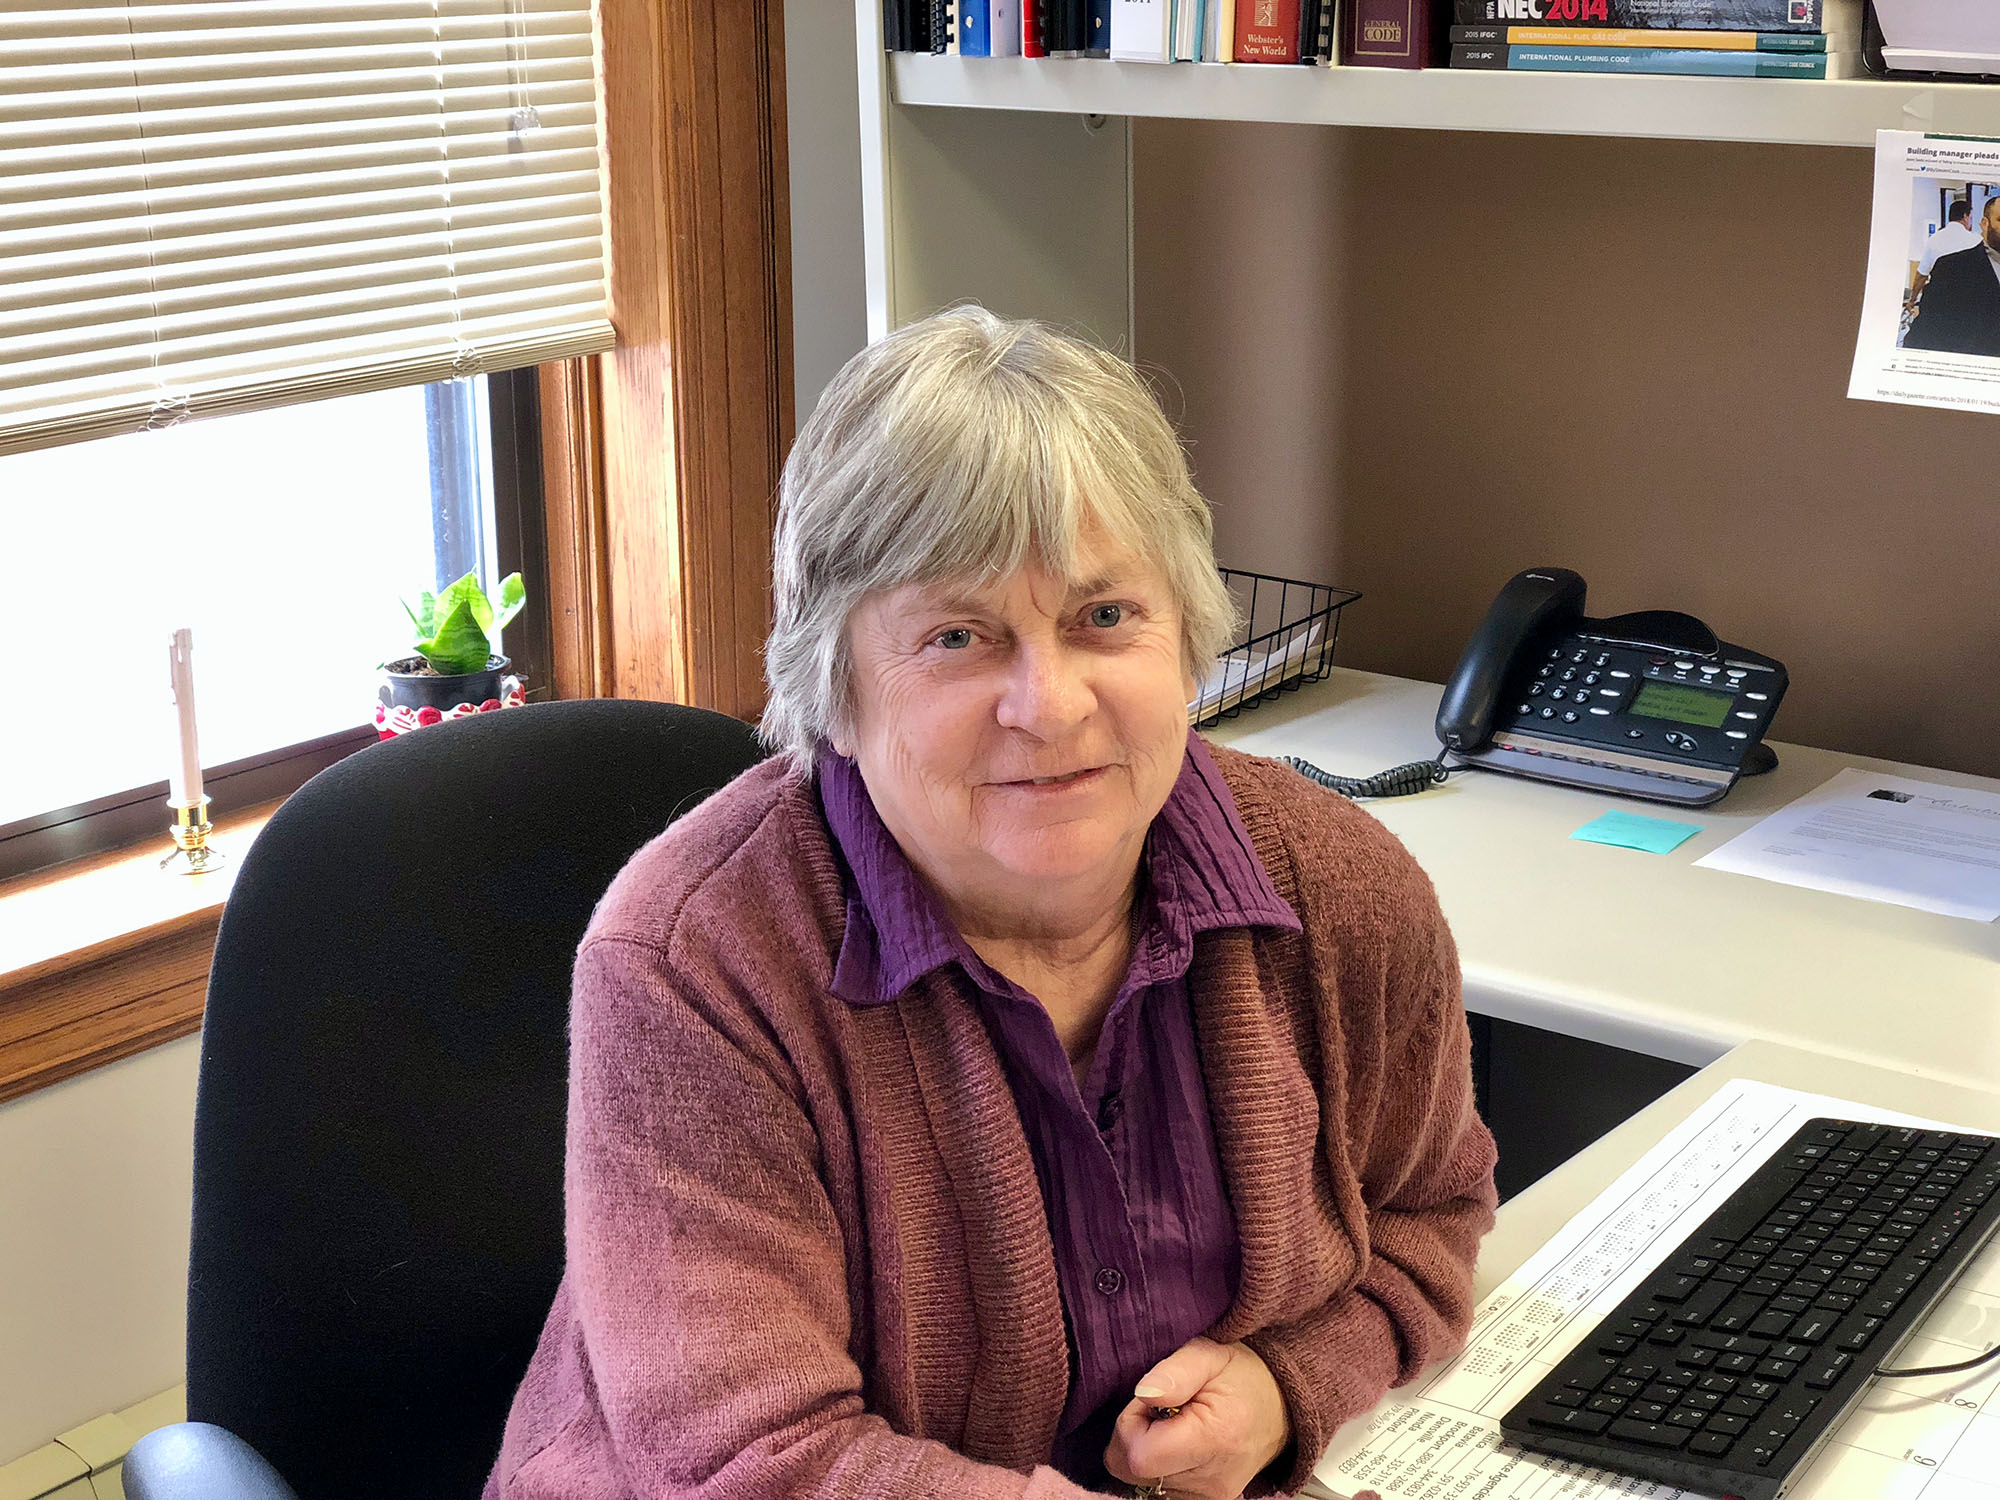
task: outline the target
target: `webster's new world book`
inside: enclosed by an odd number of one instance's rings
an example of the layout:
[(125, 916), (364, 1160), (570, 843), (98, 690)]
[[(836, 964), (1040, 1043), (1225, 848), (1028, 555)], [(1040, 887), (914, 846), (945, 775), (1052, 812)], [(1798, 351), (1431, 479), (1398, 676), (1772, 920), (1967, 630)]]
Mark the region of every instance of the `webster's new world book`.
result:
[(1456, 0), (1456, 21), (1461, 24), (1497, 23), (1624, 28), (1710, 29), (1749, 31), (1817, 31), (1859, 27), (1859, 0)]

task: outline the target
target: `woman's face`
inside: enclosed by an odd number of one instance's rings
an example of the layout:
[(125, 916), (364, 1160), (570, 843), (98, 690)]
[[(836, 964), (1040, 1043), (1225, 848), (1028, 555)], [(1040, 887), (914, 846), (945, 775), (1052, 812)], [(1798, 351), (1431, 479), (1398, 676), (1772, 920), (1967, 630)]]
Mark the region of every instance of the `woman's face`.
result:
[(1192, 679), (1182, 670), (1180, 618), (1160, 569), (1097, 538), (1081, 548), (1076, 588), (1032, 565), (1004, 579), (902, 589), (867, 597), (849, 619), (854, 676), (854, 728), (835, 747), (856, 760), (883, 823), (950, 905), (1044, 913), (1065, 894), (1124, 888), (1134, 874), (1145, 833), (1173, 787), (1183, 759)]

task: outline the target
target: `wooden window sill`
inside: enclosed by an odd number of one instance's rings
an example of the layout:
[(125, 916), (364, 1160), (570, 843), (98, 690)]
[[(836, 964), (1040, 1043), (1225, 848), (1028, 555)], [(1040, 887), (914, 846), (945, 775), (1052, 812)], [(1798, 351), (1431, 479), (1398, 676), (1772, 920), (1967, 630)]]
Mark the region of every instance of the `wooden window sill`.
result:
[(229, 856), (219, 868), (195, 876), (165, 873), (159, 863), (171, 846), (163, 825), (159, 839), (0, 882), (0, 1102), (200, 1029), (209, 967), (220, 915), (243, 857), (279, 803), (274, 801), (221, 818), (212, 841)]

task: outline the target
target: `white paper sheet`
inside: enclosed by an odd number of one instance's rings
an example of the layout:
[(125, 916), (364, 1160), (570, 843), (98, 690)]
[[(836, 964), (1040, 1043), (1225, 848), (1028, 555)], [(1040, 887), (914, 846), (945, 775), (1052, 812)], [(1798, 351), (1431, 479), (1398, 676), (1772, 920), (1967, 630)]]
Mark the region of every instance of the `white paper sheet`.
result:
[(1695, 862), (1699, 866), (1980, 921), (2000, 917), (2000, 794), (1848, 768)]
[(1195, 724), (1222, 712), (1288, 680), (1320, 669), (1328, 650), (1319, 646), (1324, 624), (1317, 622), (1302, 630), (1294, 626), (1280, 645), (1275, 643), (1254, 651), (1248, 647), (1231, 651), (1219, 659), (1188, 708), (1189, 722)]
[(1942, 346), (1929, 334), (1917, 336), (1921, 347), (1905, 345), (1919, 311), (1911, 302), (1912, 283), (1931, 235), (1945, 228), (1951, 203), (1962, 198), (1972, 205), (1971, 231), (1980, 231), (1985, 200), (2000, 190), (2000, 141), (1902, 131), (1878, 131), (1868, 273), (1849, 393), (1851, 398), (1954, 409), (2000, 412), (2000, 300), (1953, 295), (1956, 276), (1941, 276), (1934, 266), (1925, 292)]
[[(1746, 1080), (1731, 1081), (1571, 1221), (1481, 1305), (1466, 1349), (1390, 1396), (1372, 1416), (1335, 1436), (1306, 1494), (1340, 1499), (1371, 1489), (1387, 1500), (1691, 1500), (1688, 1492), (1521, 1450), (1502, 1440), (1498, 1421), (1808, 1119), (1821, 1115), (1934, 1128), (1965, 1128)], [(1956, 1376), (1876, 1384), (1852, 1410), (1787, 1497), (1798, 1500), (2000, 1500), (2000, 1364)], [(1968, 1359), (2000, 1338), (2000, 1243), (1977, 1256), (1897, 1357), (1902, 1365), (1926, 1365)]]

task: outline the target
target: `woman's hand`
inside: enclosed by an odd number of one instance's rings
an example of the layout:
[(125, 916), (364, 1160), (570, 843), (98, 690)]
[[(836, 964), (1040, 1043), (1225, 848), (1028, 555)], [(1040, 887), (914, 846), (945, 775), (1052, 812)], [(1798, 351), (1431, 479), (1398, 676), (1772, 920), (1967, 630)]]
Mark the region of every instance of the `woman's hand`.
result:
[[(1158, 1364), (1137, 1383), (1135, 1398), (1120, 1415), (1104, 1458), (1110, 1474), (1130, 1484), (1165, 1481), (1167, 1495), (1201, 1500), (1236, 1500), (1251, 1481), (1283, 1451), (1290, 1439), (1290, 1423), (1278, 1384), (1263, 1360), (1243, 1343), (1224, 1345), (1197, 1336)], [(1154, 1412), (1159, 1407), (1180, 1407), (1173, 1417), (1156, 1418)]]

